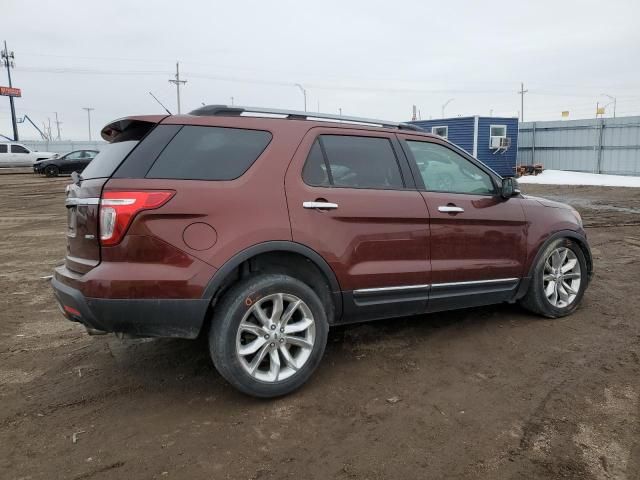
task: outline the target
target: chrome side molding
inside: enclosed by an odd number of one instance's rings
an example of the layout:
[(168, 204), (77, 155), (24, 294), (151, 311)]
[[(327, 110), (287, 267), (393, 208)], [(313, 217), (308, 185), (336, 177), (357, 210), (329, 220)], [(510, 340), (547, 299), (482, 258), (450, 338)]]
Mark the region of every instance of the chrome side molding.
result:
[(69, 207), (72, 206), (96, 205), (99, 205), (100, 201), (100, 198), (77, 198), (67, 198), (65, 201), (65, 206)]
[(515, 283), (521, 279), (513, 277), (515, 278), (507, 278), (484, 280), (445, 283), (427, 284), (423, 284), (400, 286), (383, 287), (359, 289), (353, 291), (354, 295), (365, 294), (363, 295), (376, 293), (410, 291), (413, 290), (430, 289), (434, 289), (447, 287), (468, 286), (499, 283)]

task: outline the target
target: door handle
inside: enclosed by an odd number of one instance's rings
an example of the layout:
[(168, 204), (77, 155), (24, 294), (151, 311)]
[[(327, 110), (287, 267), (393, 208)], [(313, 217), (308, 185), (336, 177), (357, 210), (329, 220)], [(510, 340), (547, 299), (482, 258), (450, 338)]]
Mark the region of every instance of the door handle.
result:
[(451, 205), (447, 205), (445, 206), (439, 206), (438, 209), (439, 212), (448, 213), (460, 213), (464, 212), (464, 208)]
[(325, 209), (323, 210), (337, 209), (339, 204), (323, 201), (304, 201), (303, 204), (303, 208), (308, 209)]

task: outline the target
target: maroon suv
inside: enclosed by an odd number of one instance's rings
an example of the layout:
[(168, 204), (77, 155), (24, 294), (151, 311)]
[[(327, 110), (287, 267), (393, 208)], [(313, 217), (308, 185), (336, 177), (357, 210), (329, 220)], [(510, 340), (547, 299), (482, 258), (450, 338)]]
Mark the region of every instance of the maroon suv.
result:
[[(113, 332), (137, 336), (194, 338), (201, 334), (208, 335), (212, 359), (219, 372), (238, 389), (254, 396), (269, 397), (285, 394), (303, 385), (320, 362), (331, 325), (516, 301), (529, 310), (552, 318), (567, 315), (578, 307), (592, 273), (592, 259), (579, 214), (567, 205), (521, 195), (513, 178), (503, 178), (453, 144), (409, 125), (368, 119), (224, 106), (204, 106), (187, 115), (130, 117), (108, 124), (101, 134), (109, 143), (67, 190), (68, 230), (66, 264), (56, 269), (52, 284), (64, 315), (85, 325), (90, 333)], [(445, 172), (449, 182), (439, 182)]]

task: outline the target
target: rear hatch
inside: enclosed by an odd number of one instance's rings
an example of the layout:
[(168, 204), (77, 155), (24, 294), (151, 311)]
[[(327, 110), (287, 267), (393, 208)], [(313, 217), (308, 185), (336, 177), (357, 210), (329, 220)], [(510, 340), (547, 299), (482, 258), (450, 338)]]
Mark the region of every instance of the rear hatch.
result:
[(67, 210), (67, 248), (65, 264), (68, 269), (81, 274), (88, 272), (100, 263), (99, 207), (103, 186), (116, 170), (139, 143), (165, 116), (140, 116), (118, 120), (106, 126), (102, 131), (102, 136), (109, 144), (103, 147), (99, 153), (83, 172), (81, 176), (72, 176), (73, 182), (67, 186), (65, 203)]

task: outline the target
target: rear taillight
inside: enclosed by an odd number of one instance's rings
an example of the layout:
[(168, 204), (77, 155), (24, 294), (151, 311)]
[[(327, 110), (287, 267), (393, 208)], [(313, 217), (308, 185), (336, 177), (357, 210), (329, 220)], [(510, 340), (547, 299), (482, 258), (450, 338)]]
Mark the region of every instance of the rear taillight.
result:
[(100, 205), (100, 241), (103, 246), (110, 246), (115, 245), (120, 242), (135, 215), (141, 211), (158, 208), (163, 205), (176, 193), (172, 191), (155, 191), (104, 191), (101, 198)]

